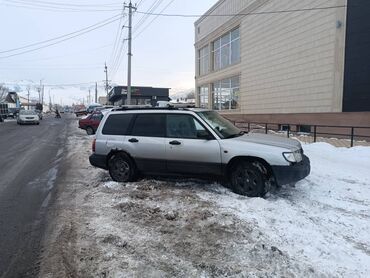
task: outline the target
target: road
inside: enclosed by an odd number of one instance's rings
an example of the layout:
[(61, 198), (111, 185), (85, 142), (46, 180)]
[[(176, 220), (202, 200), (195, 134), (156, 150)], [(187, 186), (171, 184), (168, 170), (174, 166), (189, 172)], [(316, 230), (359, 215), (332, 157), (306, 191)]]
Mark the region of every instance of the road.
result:
[(0, 277), (37, 277), (39, 257), (41, 253), (41, 244), (46, 221), (46, 213), (51, 203), (54, 190), (54, 185), (63, 166), (64, 148), (70, 124), (74, 124), (72, 115), (63, 115), (63, 119), (55, 119), (54, 117), (44, 118), (39, 125), (17, 125), (15, 121), (0, 123)]

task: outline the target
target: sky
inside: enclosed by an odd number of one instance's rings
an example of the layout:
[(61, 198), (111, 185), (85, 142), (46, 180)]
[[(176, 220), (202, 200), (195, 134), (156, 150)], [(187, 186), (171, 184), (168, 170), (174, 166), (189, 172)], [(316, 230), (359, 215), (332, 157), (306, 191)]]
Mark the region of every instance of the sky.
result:
[[(117, 20), (93, 31), (66, 41), (34, 51), (10, 57), (8, 56), (39, 47), (52, 42), (11, 51), (11, 50), (58, 37), (110, 19), (119, 19), (123, 4), (116, 0), (107, 0), (103, 1), (93, 0), (0, 0), (0, 83), (27, 82), (33, 81), (37, 85), (41, 79), (44, 85), (92, 83), (97, 82), (100, 86), (105, 78), (104, 63), (107, 62), (109, 79), (116, 84), (127, 84), (127, 41), (123, 42), (124, 48), (120, 51), (121, 41), (127, 38), (127, 28), (122, 26), (127, 25), (127, 14), (123, 17), (122, 21)], [(168, 87), (176, 91), (194, 88), (195, 63), (194, 40), (194, 23), (197, 18), (166, 17), (146, 16), (136, 12), (133, 17), (132, 84), (136, 86), (145, 86)], [(138, 4), (137, 8), (138, 12), (146, 12), (151, 8), (153, 13), (204, 14), (218, 0), (138, 0), (132, 4)], [(68, 103), (72, 101), (71, 97), (55, 96), (56, 99)], [(121, 59), (118, 59), (118, 53), (122, 53)], [(121, 38), (116, 35), (122, 33)]]

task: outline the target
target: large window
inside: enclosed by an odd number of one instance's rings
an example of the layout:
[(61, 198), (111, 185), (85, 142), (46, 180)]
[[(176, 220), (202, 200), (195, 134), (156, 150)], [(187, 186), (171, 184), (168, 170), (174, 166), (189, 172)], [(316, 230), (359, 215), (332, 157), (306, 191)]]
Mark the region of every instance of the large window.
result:
[(203, 75), (208, 73), (209, 71), (209, 48), (210, 47), (206, 46), (202, 48), (201, 48), (198, 53), (198, 67), (199, 75)]
[(230, 78), (219, 81), (213, 83), (213, 109), (218, 110), (226, 110), (235, 109), (239, 108), (239, 98), (240, 76)]
[(199, 102), (199, 107), (204, 108), (208, 108), (209, 99), (208, 92), (209, 94), (209, 90), (208, 85), (206, 86), (202, 86), (198, 88)]
[(159, 137), (165, 137), (165, 117), (167, 117), (163, 114), (148, 114), (144, 113), (146, 114), (138, 114), (133, 127), (132, 130), (131, 135), (136, 136)]
[(126, 135), (132, 118), (133, 114), (111, 114), (113, 115), (109, 115), (108, 119), (106, 121), (102, 131), (102, 134), (107, 135)]
[(240, 61), (240, 32), (238, 28), (224, 35), (213, 42), (213, 70), (218, 70), (224, 68), (228, 66), (236, 63)]
[(211, 137), (210, 133), (196, 120), (193, 116), (184, 114), (167, 114), (167, 137), (172, 138), (195, 139), (203, 139)]

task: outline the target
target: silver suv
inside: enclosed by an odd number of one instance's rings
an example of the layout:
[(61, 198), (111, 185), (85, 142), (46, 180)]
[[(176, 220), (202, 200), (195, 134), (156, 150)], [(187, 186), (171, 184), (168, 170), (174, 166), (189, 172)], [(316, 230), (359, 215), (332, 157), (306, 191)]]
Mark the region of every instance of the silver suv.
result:
[(271, 185), (280, 185), (293, 183), (306, 177), (310, 172), (310, 161), (303, 153), (301, 145), (298, 141), (271, 135), (259, 134), (246, 134), (216, 112), (211, 110), (199, 109), (164, 108), (140, 109), (120, 108), (105, 115), (100, 124), (93, 142), (93, 153), (89, 159), (93, 166), (108, 170), (113, 180), (121, 182), (134, 181), (140, 173), (146, 174), (209, 177), (214, 176), (226, 178), (234, 192), (252, 197), (265, 195)]

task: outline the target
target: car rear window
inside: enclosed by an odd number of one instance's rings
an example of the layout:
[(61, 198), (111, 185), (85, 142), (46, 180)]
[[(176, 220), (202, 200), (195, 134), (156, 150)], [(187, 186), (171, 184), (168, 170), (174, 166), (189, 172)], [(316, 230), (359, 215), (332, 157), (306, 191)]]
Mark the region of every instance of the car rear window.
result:
[(102, 132), (102, 134), (109, 135), (126, 135), (132, 118), (134, 114), (112, 114), (114, 115), (109, 115), (104, 125)]
[(138, 114), (135, 121), (131, 134), (134, 136), (161, 137), (165, 137), (165, 123), (166, 119), (164, 114)]

